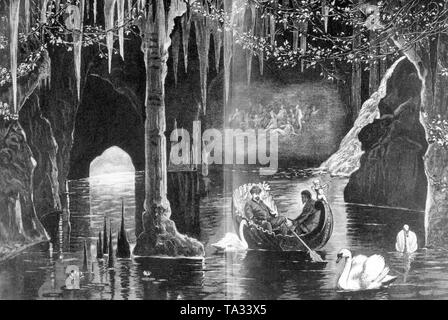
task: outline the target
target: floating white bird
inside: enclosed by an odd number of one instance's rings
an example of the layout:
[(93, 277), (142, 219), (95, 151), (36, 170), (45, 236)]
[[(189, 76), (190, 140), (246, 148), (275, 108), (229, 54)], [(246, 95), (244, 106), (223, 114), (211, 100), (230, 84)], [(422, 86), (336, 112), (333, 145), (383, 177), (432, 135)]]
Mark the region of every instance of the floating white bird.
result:
[(143, 273), (143, 274), (145, 277), (149, 277), (151, 274), (151, 272), (149, 271), (144, 270)]
[(229, 252), (246, 251), (247, 249), (247, 243), (244, 242), (240, 240), (236, 234), (232, 233), (226, 233), (223, 239), (222, 239), (216, 243), (212, 244), (211, 245), (219, 251)]
[(404, 225), (402, 230), (397, 234), (395, 247), (398, 252), (410, 254), (416, 252), (418, 248), (417, 237), (415, 233), (411, 231), (408, 225)]
[(396, 278), (396, 277), (388, 275), (390, 269), (386, 266), (384, 258), (380, 255), (374, 255), (367, 257), (363, 255), (359, 255), (352, 258), (352, 255), (350, 251), (346, 249), (342, 249), (338, 255), (337, 264), (341, 259), (345, 259), (345, 266), (339, 278), (337, 285), (339, 289), (350, 291), (370, 290), (379, 289), (392, 283)]
[(236, 252), (245, 251), (248, 249), (248, 245), (244, 238), (243, 233), (243, 229), (244, 225), (246, 225), (245, 221), (241, 221), (239, 231), (241, 239), (235, 234), (233, 233), (226, 233), (223, 239), (222, 239), (216, 243), (212, 244), (211, 245), (219, 251), (226, 252)]

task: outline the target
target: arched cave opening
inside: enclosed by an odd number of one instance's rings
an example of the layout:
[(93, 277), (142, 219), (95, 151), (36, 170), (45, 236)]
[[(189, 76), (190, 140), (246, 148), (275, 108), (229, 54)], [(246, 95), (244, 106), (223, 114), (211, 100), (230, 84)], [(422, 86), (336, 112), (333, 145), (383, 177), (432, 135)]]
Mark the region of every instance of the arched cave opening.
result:
[(119, 148), (130, 156), (135, 171), (140, 171), (144, 170), (144, 120), (139, 110), (134, 109), (128, 99), (115, 91), (109, 83), (97, 77), (90, 76), (87, 81), (82, 101), (77, 112), (73, 147), (71, 152), (69, 178), (71, 180), (89, 177), (91, 163), (106, 150), (114, 146)]

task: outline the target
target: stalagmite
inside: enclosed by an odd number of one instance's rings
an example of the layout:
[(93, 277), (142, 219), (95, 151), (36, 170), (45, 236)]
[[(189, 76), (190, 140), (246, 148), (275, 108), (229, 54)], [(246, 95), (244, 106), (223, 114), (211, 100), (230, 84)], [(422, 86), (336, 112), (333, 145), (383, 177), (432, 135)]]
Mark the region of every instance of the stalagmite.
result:
[(97, 246), (97, 259), (102, 259), (103, 257), (103, 251), (102, 234), (100, 230), (98, 237)]
[(20, 0), (12, 0), (10, 6), (10, 56), (11, 74), (13, 90), (13, 102), (14, 114), (18, 113), (17, 98), (17, 63), (18, 41), (18, 32), (19, 18)]
[(83, 263), (82, 272), (87, 272), (88, 270), (88, 265), (87, 248), (87, 244), (85, 240), (84, 239), (83, 250)]
[(170, 203), (167, 198), (167, 153), (165, 132), (166, 128), (165, 109), (165, 82), (167, 71), (168, 48), (171, 42), (169, 35), (174, 27), (174, 19), (183, 15), (187, 9), (185, 2), (180, 0), (170, 1), (168, 13), (165, 9), (163, 0), (156, 0), (151, 2), (151, 6), (145, 13), (143, 18), (139, 20), (139, 27), (142, 37), (141, 51), (142, 50), (145, 64), (146, 80), (145, 113), (146, 111), (145, 132), (145, 192), (144, 211), (142, 215), (143, 230), (138, 236), (134, 250), (134, 255), (141, 256), (166, 255), (171, 256), (204, 256), (204, 247), (199, 241), (179, 233), (174, 222), (170, 219), (171, 215)]
[(324, 28), (325, 32), (328, 32), (328, 28), (329, 12), (330, 8), (328, 5), (328, 0), (322, 0), (322, 14), (324, 21)]
[(124, 16), (125, 0), (116, 0), (118, 1), (117, 5), (118, 17), (118, 23), (119, 49), (120, 55), (124, 61)]
[[(205, 114), (206, 111), (207, 91), (207, 86), (208, 64), (209, 60), (210, 40), (210, 34), (211, 32), (210, 23), (206, 17), (197, 16), (194, 20), (195, 26), (195, 30), (197, 47), (200, 67), (201, 97), (202, 106), (202, 110)], [(208, 7), (209, 6), (205, 5), (205, 10), (208, 14)]]
[(120, 230), (117, 235), (117, 247), (116, 254), (117, 258), (129, 258), (130, 256), (130, 246), (128, 241), (126, 232), (125, 228), (124, 211), (124, 204), (122, 199), (122, 208), (121, 223)]
[(188, 48), (189, 40), (191, 25), (191, 16), (189, 16), (187, 12), (182, 18), (181, 20), (182, 30), (182, 40), (183, 46), (184, 60), (185, 72), (187, 72), (188, 66)]
[(103, 253), (107, 253), (108, 251), (108, 243), (107, 228), (106, 223), (107, 225), (106, 217), (104, 217), (103, 235)]
[(172, 44), (171, 48), (172, 48), (173, 68), (173, 72), (174, 76), (175, 86), (177, 86), (178, 72), (178, 63), (180, 44), (180, 34), (179, 29), (177, 29), (173, 32), (172, 39)]
[(113, 42), (114, 42), (112, 29), (114, 28), (114, 13), (115, 5), (117, 0), (104, 0), (104, 8), (105, 24), (105, 28), (107, 32), (106, 39), (107, 48), (108, 52), (108, 66), (109, 74), (111, 71), (112, 62), (113, 48)]
[(108, 254), (108, 268), (113, 268), (114, 266), (114, 252), (112, 240), (112, 227), (110, 223), (109, 232), (109, 237)]

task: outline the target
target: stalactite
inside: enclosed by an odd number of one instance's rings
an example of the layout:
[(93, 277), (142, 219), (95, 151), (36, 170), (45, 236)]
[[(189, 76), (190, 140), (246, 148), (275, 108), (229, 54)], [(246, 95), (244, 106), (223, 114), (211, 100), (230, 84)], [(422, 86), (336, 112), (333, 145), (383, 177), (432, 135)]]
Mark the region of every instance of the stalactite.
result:
[[(215, 68), (218, 73), (219, 71), (220, 59), (221, 55), (222, 39), (222, 33), (220, 30), (220, 23), (217, 21), (213, 21), (211, 26), (214, 44), (215, 64)], [(218, 3), (215, 7), (219, 8)]]
[(86, 12), (86, 16), (88, 20), (90, 16), (90, 0), (86, 0), (86, 4), (85, 5), (87, 9)]
[(76, 40), (74, 43), (74, 55), (75, 55), (74, 59), (76, 76), (77, 86), (77, 91), (78, 101), (80, 101), (81, 89), (81, 70), (82, 48), (83, 30), (84, 20), (85, 4), (85, 0), (81, 0), (79, 1), (80, 5), (80, 19), (79, 32), (76, 32)]
[(189, 16), (187, 12), (182, 18), (181, 20), (182, 32), (182, 40), (183, 48), (184, 60), (185, 72), (187, 72), (188, 66), (188, 47), (190, 34), (191, 24), (191, 16)]
[(40, 21), (43, 25), (44, 24), (47, 22), (47, 14), (48, 0), (41, 0), (41, 16)]
[(271, 45), (274, 45), (275, 41), (275, 35), (276, 29), (275, 22), (275, 18), (273, 14), (269, 15), (269, 28), (270, 33)]
[[(307, 48), (307, 43), (308, 25), (308, 21), (303, 21), (305, 22), (300, 22), (299, 26), (300, 36), (300, 47), (301, 53), (304, 57), (305, 56)], [(303, 57), (301, 60), (301, 72), (305, 71), (304, 70), (305, 64)]]
[(29, 32), (30, 22), (30, 0), (24, 0), (25, 19), (25, 30), (27, 34)]
[[(256, 8), (254, 3), (250, 3), (249, 6), (250, 13), (250, 17), (249, 21), (245, 21), (246, 29), (247, 27), (247, 32), (251, 37), (254, 35), (255, 27), (256, 12)], [(250, 49), (246, 49), (245, 55), (246, 55), (247, 80), (247, 84), (250, 85), (251, 79), (252, 67), (252, 63), (253, 51)]]
[[(224, 30), (224, 89), (224, 105), (226, 106), (228, 102), (230, 90), (230, 77), (231, 65), (233, 50), (233, 35), (232, 30), (225, 27)], [(224, 0), (223, 2), (224, 6), (224, 10), (226, 14), (230, 17), (230, 22), (229, 20), (230, 25), (233, 25), (233, 19), (232, 0)]]
[(18, 41), (18, 34), (19, 18), (20, 0), (12, 0), (10, 4), (10, 58), (11, 72), (13, 91), (13, 106), (14, 114), (18, 112), (17, 99), (17, 63)]
[(124, 16), (125, 0), (116, 0), (118, 1), (117, 5), (118, 17), (118, 25), (119, 31), (118, 29), (119, 43), (119, 49), (120, 55), (124, 61), (124, 26), (123, 28), (124, 22)]
[[(208, 67), (210, 44), (210, 32), (211, 34), (210, 21), (206, 17), (196, 16), (194, 19), (196, 40), (199, 60), (200, 68), (201, 95), (202, 109), (204, 113), (206, 112), (207, 90), (207, 83)], [(208, 12), (208, 6), (204, 4), (205, 8), (205, 12), (209, 13)]]
[[(264, 21), (266, 21), (260, 16), (262, 15), (261, 10), (257, 10), (256, 27), (256, 34), (260, 39), (264, 39), (265, 35), (265, 25)], [(263, 75), (264, 70), (264, 52), (262, 49), (258, 51), (259, 69), (260, 74)]]
[(77, 91), (78, 99), (80, 99), (81, 68), (82, 35), (83, 24), (84, 6), (84, 0), (80, 0), (80, 8), (74, 5), (69, 5), (66, 10), (69, 15), (65, 21), (66, 27), (70, 30), (72, 30), (73, 44), (74, 60), (76, 81), (77, 83)]
[(328, 30), (328, 26), (329, 16), (329, 12), (330, 8), (328, 4), (328, 0), (322, 0), (322, 14), (324, 22), (324, 29), (327, 34)]
[(178, 61), (180, 45), (180, 34), (179, 29), (175, 29), (172, 36), (172, 44), (171, 46), (172, 50), (173, 66), (173, 70), (175, 85), (177, 88), (178, 72)]
[(293, 32), (292, 30), (293, 38), (293, 49), (295, 52), (298, 48), (299, 36), (299, 25), (297, 21), (294, 21), (293, 24)]
[(94, 23), (95, 24), (96, 24), (97, 18), (97, 0), (94, 0), (93, 7)]
[(113, 36), (113, 32), (112, 30), (114, 26), (114, 13), (115, 5), (117, 0), (104, 0), (104, 8), (105, 24), (105, 28), (107, 32), (106, 39), (108, 54), (108, 66), (109, 74), (111, 71), (112, 63), (113, 47), (113, 43), (114, 41)]
[[(289, 8), (290, 6), (290, 1), (288, 0), (283, 0), (283, 1), (282, 5), (286, 8)], [(283, 26), (285, 31), (286, 29), (287, 31), (288, 26), (287, 25), (287, 20), (285, 20)]]

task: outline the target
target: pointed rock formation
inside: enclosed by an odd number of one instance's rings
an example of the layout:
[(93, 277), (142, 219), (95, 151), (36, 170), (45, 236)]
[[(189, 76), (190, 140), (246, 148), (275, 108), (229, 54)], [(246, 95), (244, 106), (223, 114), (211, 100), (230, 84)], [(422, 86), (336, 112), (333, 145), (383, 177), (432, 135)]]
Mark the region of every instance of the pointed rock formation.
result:
[(108, 253), (108, 244), (107, 229), (106, 222), (107, 224), (106, 217), (104, 217), (103, 235), (103, 252), (104, 254)]
[(87, 244), (85, 240), (84, 239), (83, 250), (83, 263), (82, 272), (86, 273), (88, 270), (88, 265), (87, 248)]
[(110, 224), (109, 236), (108, 257), (108, 268), (113, 268), (114, 266), (114, 252), (112, 240), (112, 229)]
[(129, 258), (130, 256), (130, 246), (128, 241), (126, 232), (125, 228), (124, 213), (124, 204), (122, 199), (122, 210), (121, 223), (120, 230), (117, 235), (117, 249), (116, 254), (117, 258)]
[(102, 235), (100, 230), (97, 242), (97, 259), (103, 259), (103, 252)]

